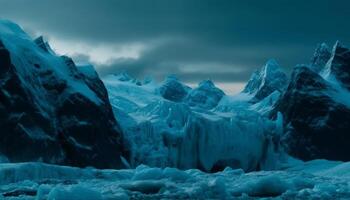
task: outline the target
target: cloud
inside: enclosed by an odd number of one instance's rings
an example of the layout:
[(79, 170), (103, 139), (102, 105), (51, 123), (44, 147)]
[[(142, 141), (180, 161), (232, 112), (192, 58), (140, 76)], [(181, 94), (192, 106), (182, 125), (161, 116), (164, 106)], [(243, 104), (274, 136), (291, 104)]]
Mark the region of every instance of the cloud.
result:
[(103, 1), (91, 0), (0, 0), (0, 9), (1, 17), (10, 19), (18, 23), (33, 35), (43, 35), (48, 37), (51, 44), (59, 53), (69, 55), (79, 62), (89, 61), (93, 63), (101, 75), (127, 70), (133, 75), (141, 77), (151, 74), (161, 80), (166, 74), (175, 74), (189, 82), (195, 82), (203, 79), (210, 78), (217, 82), (227, 83), (232, 82), (240, 83), (246, 81), (254, 70), (262, 65), (270, 58), (274, 58), (288, 71), (296, 64), (308, 62), (317, 43), (324, 41), (330, 43), (339, 40), (349, 43), (350, 33), (350, 27), (345, 19), (350, 18), (348, 10), (350, 2), (346, 0), (314, 0), (304, 1), (272, 0), (268, 1), (252, 0), (151, 0), (147, 1), (133, 0), (107, 0)]
[[(204, 41), (199, 41), (195, 39), (181, 38), (159, 41), (144, 45), (145, 49), (141, 52), (138, 58), (123, 58), (111, 60), (109, 64), (95, 66), (102, 77), (104, 75), (126, 71), (135, 76), (141, 78), (150, 75), (154, 76), (156, 79), (161, 80), (168, 74), (175, 74), (184, 81), (189, 82), (197, 82), (204, 79), (211, 79), (217, 82), (243, 82), (247, 81), (254, 70), (264, 65), (268, 58), (277, 57), (284, 63), (290, 61), (293, 52), (298, 55), (303, 47), (292, 45), (286, 46), (281, 51), (281, 47), (271, 46), (269, 47), (249, 45), (240, 47), (228, 47), (214, 46)], [(307, 59), (304, 61), (308, 62), (311, 52), (305, 52)], [(297, 55), (292, 56), (294, 59)]]
[(101, 44), (95, 45), (83, 42), (84, 41), (78, 42), (76, 41), (62, 40), (55, 38), (50, 38), (49, 41), (54, 50), (60, 54), (65, 54), (69, 55), (73, 57), (80, 57), (79, 59), (82, 59), (81, 56), (84, 55), (86, 61), (89, 61), (98, 65), (102, 65), (109, 64), (112, 60), (126, 58), (138, 59), (142, 50), (144, 48), (142, 44), (133, 43), (129, 44)]

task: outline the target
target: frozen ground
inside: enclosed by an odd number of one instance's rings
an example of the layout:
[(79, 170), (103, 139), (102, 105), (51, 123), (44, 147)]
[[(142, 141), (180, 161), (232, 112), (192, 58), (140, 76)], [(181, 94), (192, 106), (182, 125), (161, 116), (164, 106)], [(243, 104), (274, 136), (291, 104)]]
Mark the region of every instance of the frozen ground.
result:
[(38, 163), (9, 163), (0, 164), (0, 193), (3, 199), (35, 199), (64, 200), (68, 199), (83, 200), (116, 199), (255, 199), (259, 198), (274, 199), (350, 199), (350, 163), (334, 162), (323, 160), (315, 160), (306, 163), (294, 161), (292, 165), (281, 170), (273, 171), (264, 171), (245, 173), (240, 169), (227, 168), (223, 171), (211, 174), (205, 173), (194, 169), (183, 171), (173, 168), (152, 168), (142, 165), (135, 169), (117, 170), (98, 170), (90, 168), (84, 169)]

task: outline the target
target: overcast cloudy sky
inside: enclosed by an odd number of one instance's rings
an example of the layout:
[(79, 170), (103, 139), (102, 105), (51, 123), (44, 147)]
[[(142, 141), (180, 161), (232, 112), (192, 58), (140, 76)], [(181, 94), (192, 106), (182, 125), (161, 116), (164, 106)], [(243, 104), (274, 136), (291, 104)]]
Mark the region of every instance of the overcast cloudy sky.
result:
[(349, 10), (350, 1), (344, 0), (274, 0), (268, 1), (254, 0), (150, 0), (0, 0), (0, 17), (12, 20), (20, 25), (33, 36), (44, 35), (57, 52), (70, 55), (78, 62), (89, 62), (94, 64), (101, 76), (111, 73), (117, 73), (124, 70), (140, 78), (149, 75), (161, 80), (166, 74), (176, 74), (179, 78), (188, 83), (195, 83), (203, 79), (212, 79), (230, 92), (239, 90), (256, 68), (260, 67), (270, 58), (275, 58), (287, 72), (296, 64), (309, 62), (316, 44), (324, 41), (331, 44), (338, 39), (349, 46), (350, 42)]

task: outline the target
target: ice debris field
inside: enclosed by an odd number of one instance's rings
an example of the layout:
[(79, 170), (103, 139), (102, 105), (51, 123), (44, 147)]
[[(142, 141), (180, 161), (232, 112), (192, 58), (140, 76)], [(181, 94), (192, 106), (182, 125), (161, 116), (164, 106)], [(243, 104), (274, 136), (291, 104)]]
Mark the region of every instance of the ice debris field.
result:
[(68, 199), (83, 200), (122, 199), (253, 199), (257, 198), (278, 199), (350, 199), (350, 163), (334, 162), (323, 160), (316, 160), (308, 162), (295, 162), (281, 170), (244, 173), (242, 169), (232, 169), (228, 167), (220, 172), (208, 174), (196, 169), (182, 171), (175, 168), (152, 168), (141, 164), (135, 169), (113, 170), (100, 170), (89, 168), (78, 168), (37, 163), (8, 163), (0, 164), (0, 195), (2, 199), (64, 200)]

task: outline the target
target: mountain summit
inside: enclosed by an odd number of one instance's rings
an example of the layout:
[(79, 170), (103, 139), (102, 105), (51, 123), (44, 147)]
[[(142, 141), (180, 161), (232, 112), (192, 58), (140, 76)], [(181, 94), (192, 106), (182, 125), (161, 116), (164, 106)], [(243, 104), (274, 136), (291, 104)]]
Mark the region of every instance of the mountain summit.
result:
[(200, 82), (197, 88), (195, 88), (189, 92), (186, 98), (186, 103), (187, 101), (188, 105), (208, 109), (214, 108), (225, 94), (221, 89), (217, 88), (211, 80), (205, 80), (201, 82)]
[(326, 43), (322, 43), (318, 45), (311, 60), (311, 69), (317, 73), (318, 73), (324, 69), (328, 61), (331, 57), (331, 51), (327, 44)]
[(277, 91), (281, 91), (286, 87), (288, 80), (287, 76), (280, 68), (279, 64), (273, 59), (271, 59), (259, 70), (255, 71), (248, 82), (243, 91), (243, 93), (247, 93), (248, 94), (253, 95), (253, 97), (252, 101), (258, 101), (270, 95), (272, 92)]
[(350, 50), (346, 47), (342, 45), (339, 41), (337, 41), (333, 48), (331, 56), (326, 66), (325, 72), (329, 79), (330, 78), (334, 78), (341, 83), (341, 85), (349, 90), (350, 90)]

